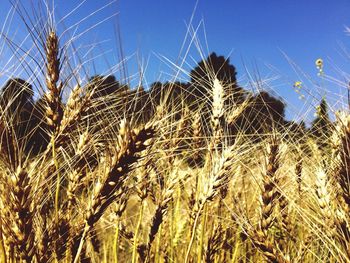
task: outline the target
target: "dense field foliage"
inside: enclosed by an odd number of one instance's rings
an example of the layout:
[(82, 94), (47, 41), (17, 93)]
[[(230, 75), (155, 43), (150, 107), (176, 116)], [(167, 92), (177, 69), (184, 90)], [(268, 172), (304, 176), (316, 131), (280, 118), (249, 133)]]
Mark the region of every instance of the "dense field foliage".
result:
[[(42, 88), (42, 94), (34, 94), (32, 84), (17, 78), (10, 79), (0, 93), (0, 262), (269, 262), (350, 262), (350, 116), (347, 109), (340, 110), (334, 122), (329, 121), (326, 100), (322, 100), (311, 128), (284, 120), (284, 104), (264, 91), (254, 94), (237, 84), (235, 68), (223, 57), (212, 54), (190, 73), (191, 81), (187, 83), (176, 82), (156, 83), (147, 91), (140, 86), (133, 89), (116, 81), (113, 76), (89, 76), (86, 82), (69, 63), (72, 59), (67, 53), (67, 43), (61, 42), (52, 19), (38, 24), (45, 31), (29, 30), (36, 45), (29, 50), (15, 49), (15, 53), (39, 53), (38, 65), (43, 65), (42, 70), (28, 69), (36, 78), (36, 85)], [(15, 47), (14, 43), (8, 39), (9, 46)], [(322, 60), (316, 65), (322, 70)]]

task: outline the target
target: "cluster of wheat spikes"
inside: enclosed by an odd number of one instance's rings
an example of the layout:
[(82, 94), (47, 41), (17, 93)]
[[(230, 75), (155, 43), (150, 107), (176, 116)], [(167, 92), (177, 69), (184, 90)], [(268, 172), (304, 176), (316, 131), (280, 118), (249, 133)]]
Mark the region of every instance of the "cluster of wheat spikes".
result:
[[(42, 71), (45, 89), (41, 106), (33, 114), (41, 113), (42, 121), (32, 129), (27, 127), (25, 135), (18, 129), (23, 129), (18, 114), (21, 110), (14, 99), (1, 99), (0, 120), (0, 262), (8, 263), (23, 262), (265, 262), (350, 262), (350, 114), (339, 113), (326, 147), (320, 147), (312, 137), (305, 135), (300, 138), (291, 135), (291, 130), (269, 128), (265, 134), (246, 135), (238, 126), (233, 133), (228, 127), (235, 124), (249, 105), (249, 100), (237, 105), (228, 94), (229, 89), (213, 73), (208, 75), (207, 96), (200, 97), (189, 105), (185, 93), (173, 100), (167, 91), (145, 98), (142, 91), (125, 92), (121, 90), (112, 96), (94, 96), (99, 84), (92, 88), (70, 75), (70, 82), (62, 73), (65, 44), (61, 42), (53, 25), (39, 35), (43, 49), (38, 51), (42, 56), (45, 67)], [(30, 136), (37, 130), (45, 134), (48, 142), (41, 151), (31, 151)], [(151, 112), (145, 112), (136, 105), (145, 100), (152, 106)], [(76, 83), (65, 102), (63, 95), (69, 88), (72, 81)], [(27, 86), (22, 85), (14, 96), (19, 96)]]

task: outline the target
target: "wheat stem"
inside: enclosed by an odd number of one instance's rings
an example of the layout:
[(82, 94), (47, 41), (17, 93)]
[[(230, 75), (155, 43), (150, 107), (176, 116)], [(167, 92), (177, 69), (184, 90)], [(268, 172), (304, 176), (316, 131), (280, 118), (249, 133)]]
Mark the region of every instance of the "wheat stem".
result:
[(202, 256), (204, 240), (206, 226), (207, 218), (207, 214), (208, 206), (204, 205), (203, 211), (204, 209), (201, 225), (202, 223), (201, 232), (199, 246), (199, 250), (197, 260), (198, 263), (202, 262)]
[(187, 248), (185, 259), (184, 263), (188, 263), (189, 262), (189, 258), (191, 250), (194, 240), (196, 232), (196, 230), (199, 218), (201, 214), (201, 212), (203, 208), (205, 203), (201, 203), (203, 204), (200, 204), (197, 212), (196, 215), (191, 232), (191, 236), (190, 241)]
[(114, 262), (117, 263), (118, 263), (118, 256), (119, 240), (119, 216), (116, 224), (116, 227), (114, 237), (113, 251), (114, 255)]
[(82, 251), (85, 238), (87, 234), (90, 229), (90, 227), (87, 223), (84, 228), (83, 232), (81, 236), (80, 242), (78, 247), (76, 255), (74, 259), (73, 263), (78, 263), (80, 256), (80, 255)]
[(3, 236), (2, 225), (2, 221), (0, 218), (0, 262), (7, 263), (7, 259), (5, 247)]
[(138, 236), (142, 220), (143, 217), (144, 203), (142, 200), (141, 205), (138, 220), (134, 236), (133, 248), (132, 259), (132, 263), (136, 263), (137, 259), (137, 254), (138, 240)]

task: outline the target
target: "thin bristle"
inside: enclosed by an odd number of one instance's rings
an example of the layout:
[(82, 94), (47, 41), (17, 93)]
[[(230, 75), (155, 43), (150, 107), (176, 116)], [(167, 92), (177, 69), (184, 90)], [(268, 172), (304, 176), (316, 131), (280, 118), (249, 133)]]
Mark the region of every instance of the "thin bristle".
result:
[[(117, 53), (109, 41), (96, 39), (100, 36), (111, 38), (101, 27), (117, 14), (114, 0), (99, 8), (93, 7), (90, 14), (82, 14), (89, 9), (89, 1), (82, 1), (60, 19), (61, 6), (47, 0), (30, 3), (11, 0), (12, 7), (0, 32), (0, 53), (3, 65), (0, 69), (0, 81), (6, 80), (0, 92), (0, 263), (123, 262), (142, 263), (183, 262), (272, 262), (279, 263), (302, 262), (350, 262), (350, 125), (348, 83), (337, 79), (329, 69), (330, 59), (317, 59), (315, 63), (318, 80), (312, 79), (312, 72), (303, 72), (284, 54), (299, 79), (280, 83), (278, 77), (252, 72), (244, 65), (245, 72), (238, 72), (230, 60), (235, 54), (226, 57), (215, 53), (205, 54), (200, 42), (202, 21), (198, 27), (191, 25), (197, 19), (193, 13), (184, 43), (196, 46), (201, 60), (191, 69), (192, 48), (182, 48), (177, 61), (172, 62), (164, 56), (160, 58), (175, 69), (171, 76), (160, 74), (160, 80), (151, 84), (149, 72), (144, 72), (145, 65), (137, 54), (138, 74), (129, 73), (135, 61), (124, 54), (119, 26), (116, 31)], [(286, 96), (289, 84), (301, 99), (292, 108)], [(27, 35), (17, 26), (18, 16), (27, 30)], [(101, 18), (105, 13), (114, 12), (109, 18)], [(148, 69), (154, 70), (150, 56)], [(334, 94), (334, 83), (341, 92)], [(282, 84), (283, 92), (277, 90)], [(326, 90), (329, 83), (332, 91)]]

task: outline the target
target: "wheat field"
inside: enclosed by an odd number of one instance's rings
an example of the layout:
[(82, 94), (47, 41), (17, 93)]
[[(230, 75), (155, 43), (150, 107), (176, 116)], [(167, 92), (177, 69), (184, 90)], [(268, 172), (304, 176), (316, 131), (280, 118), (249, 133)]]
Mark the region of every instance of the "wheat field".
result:
[[(11, 78), (0, 93), (0, 263), (25, 262), (157, 262), (217, 262), (350, 262), (350, 114), (347, 106), (339, 110), (335, 120), (313, 132), (290, 125), (279, 125), (269, 110), (258, 117), (259, 129), (252, 126), (254, 100), (249, 93), (232, 94), (232, 84), (222, 80), (209, 62), (202, 65), (207, 77), (194, 79), (199, 90), (181, 88), (175, 80), (149, 92), (140, 87), (132, 89), (122, 86), (112, 92), (103, 92), (114, 87), (106, 84), (107, 77), (98, 77), (89, 82), (80, 75), (84, 62), (77, 65), (70, 61), (80, 61), (72, 50), (70, 41), (62, 38), (51, 13), (37, 24), (32, 25), (19, 5), (16, 9), (24, 21), (34, 44), (28, 48), (12, 41), (3, 31), (1, 36), (13, 50), (14, 56), (21, 65), (26, 67), (32, 80), (40, 89), (35, 102), (33, 98), (34, 92), (29, 83), (18, 78)], [(31, 59), (39, 65), (25, 63)]]

